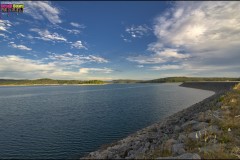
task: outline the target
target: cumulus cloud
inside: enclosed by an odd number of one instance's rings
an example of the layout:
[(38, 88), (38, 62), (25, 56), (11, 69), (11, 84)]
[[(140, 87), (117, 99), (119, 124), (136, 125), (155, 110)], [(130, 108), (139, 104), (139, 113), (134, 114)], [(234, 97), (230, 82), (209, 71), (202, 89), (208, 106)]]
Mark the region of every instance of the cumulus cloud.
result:
[(182, 59), (185, 59), (189, 57), (189, 54), (182, 54), (178, 53), (176, 49), (172, 49), (166, 48), (165, 50), (161, 51), (155, 51), (155, 53), (150, 55), (140, 55), (133, 57), (128, 57), (127, 60), (134, 62), (136, 62), (140, 64), (154, 64), (165, 63), (169, 61), (172, 61), (177, 62)]
[(53, 33), (49, 32), (47, 29), (43, 30), (37, 29), (38, 28), (34, 28), (30, 29), (30, 31), (35, 32), (41, 37), (34, 37), (40, 39), (47, 41), (55, 41), (53, 42), (58, 41), (65, 41), (66, 43), (67, 39), (66, 38), (62, 36), (55, 32)]
[[(216, 2), (206, 1), (202, 2), (176, 2), (172, 8), (166, 11), (166, 13), (159, 16), (156, 19), (153, 27), (155, 36), (157, 37), (157, 41), (148, 45), (148, 50), (152, 53), (148, 56), (139, 55), (139, 56), (135, 57), (135, 62), (139, 62), (139, 57), (144, 61), (156, 63), (156, 61), (152, 61), (153, 57), (159, 57), (164, 61), (158, 61), (166, 65), (174, 63), (177, 63), (181, 65), (185, 64), (184, 70), (189, 72), (194, 70), (194, 74), (199, 75), (208, 75), (213, 72), (219, 76), (223, 76), (231, 74), (233, 76), (238, 76), (239, 72), (239, 62), (240, 56), (239, 52), (240, 36), (240, 16), (239, 12), (240, 8), (240, 3), (236, 2), (230, 2), (222, 1)], [(172, 68), (169, 66), (164, 66), (164, 68)], [(159, 67), (154, 69), (160, 69)]]
[(32, 50), (32, 49), (23, 45), (17, 45), (13, 43), (10, 45), (14, 48), (20, 49), (21, 50), (25, 50), (29, 51)]
[(74, 22), (72, 22), (69, 24), (77, 28), (81, 28), (82, 29), (86, 27), (85, 25)]
[(60, 10), (51, 3), (52, 2), (46, 1), (24, 1), (24, 13), (25, 13), (37, 20), (42, 20), (47, 19), (50, 23), (54, 24), (61, 23), (62, 21), (60, 17)]
[[(112, 70), (108, 68), (83, 68), (79, 66), (77, 70), (69, 70), (65, 67), (67, 66), (59, 65), (61, 63), (53, 63), (57, 61), (38, 60), (28, 59), (20, 56), (14, 55), (9, 55), (5, 56), (0, 56), (0, 74), (2, 78), (25, 78), (30, 79), (48, 77), (48, 78), (61, 79), (87, 79), (89, 78), (83, 76), (85, 75), (93, 73), (95, 75), (98, 73), (108, 73), (112, 72)], [(70, 58), (73, 54), (69, 53), (64, 55), (67, 56), (65, 57), (70, 56)], [(98, 79), (97, 77), (94, 78)], [(107, 78), (109, 77), (104, 77)], [(105, 78), (100, 78), (103, 79)]]
[(83, 45), (82, 41), (77, 41), (71, 45), (73, 47), (79, 49), (88, 49)]

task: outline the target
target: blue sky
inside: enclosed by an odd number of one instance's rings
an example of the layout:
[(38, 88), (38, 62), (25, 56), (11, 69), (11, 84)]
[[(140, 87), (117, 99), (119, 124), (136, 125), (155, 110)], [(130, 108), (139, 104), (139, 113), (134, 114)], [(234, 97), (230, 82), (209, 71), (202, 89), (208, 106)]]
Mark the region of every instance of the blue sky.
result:
[(13, 3), (23, 3), (25, 6), (23, 14), (10, 13), (9, 15), (2, 13), (0, 23), (0, 78), (29, 79), (43, 78), (64, 79), (100, 79), (104, 80), (121, 79), (150, 79), (173, 76), (202, 76), (209, 77), (213, 76), (218, 77), (226, 76), (233, 77), (239, 77), (239, 71), (240, 67), (239, 63), (240, 55), (239, 51), (240, 33), (240, 2), (166, 2), (162, 1), (156, 2), (129, 2), (125, 1), (111, 2), (104, 2), (58, 1), (44, 2), (40, 1), (34, 2), (27, 1), (19, 2), (12, 2)]

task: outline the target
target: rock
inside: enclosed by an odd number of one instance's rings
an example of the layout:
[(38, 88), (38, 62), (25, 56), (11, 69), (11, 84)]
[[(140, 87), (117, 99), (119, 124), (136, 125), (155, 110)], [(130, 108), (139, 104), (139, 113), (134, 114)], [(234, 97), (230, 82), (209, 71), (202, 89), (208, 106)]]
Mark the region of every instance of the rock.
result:
[(206, 128), (201, 129), (200, 131), (196, 131), (188, 134), (188, 137), (193, 140), (197, 140), (198, 139), (205, 134), (206, 131), (207, 134), (211, 134), (213, 133), (217, 134), (221, 133), (221, 132), (218, 127), (219, 126), (214, 125), (210, 125), (212, 126), (209, 126)]
[(210, 122), (212, 118), (212, 111), (211, 110), (207, 110), (204, 114), (204, 112), (200, 112), (198, 117), (198, 121), (203, 122)]
[(155, 158), (158, 159), (174, 159), (176, 157), (157, 157), (159, 158)]
[(161, 138), (161, 142), (162, 140), (163, 142), (167, 140), (168, 139), (169, 139), (168, 135), (164, 133)]
[[(195, 131), (197, 132), (193, 132), (188, 134), (188, 138), (192, 139), (193, 140), (197, 140), (201, 137), (199, 133), (199, 131)], [(203, 130), (202, 132), (200, 131), (201, 134), (203, 134)]]
[(198, 115), (198, 121), (203, 122), (205, 121), (205, 116), (204, 112), (200, 112)]
[(181, 129), (177, 124), (174, 128), (174, 132), (179, 132)]
[(173, 144), (172, 149), (173, 156), (174, 155), (179, 155), (185, 153), (184, 144), (182, 143), (178, 143), (180, 144)]
[(166, 141), (164, 145), (164, 150), (166, 150), (171, 151), (172, 147), (173, 144), (177, 143), (177, 141), (173, 139), (170, 139)]
[[(207, 126), (206, 130), (211, 133), (215, 133), (216, 134), (221, 132), (219, 129), (219, 127), (215, 125), (212, 125), (208, 127)], [(204, 129), (203, 130), (204, 132)]]
[(114, 157), (114, 153), (113, 153), (109, 151), (108, 150), (107, 159), (113, 159)]
[(127, 155), (127, 157), (132, 157), (134, 155), (134, 151), (132, 150), (130, 150)]
[(201, 159), (201, 158), (198, 154), (194, 153), (186, 153), (182, 155), (175, 157), (178, 159)]
[(222, 102), (218, 102), (216, 105), (216, 107), (220, 108), (222, 106)]
[(198, 121), (192, 120), (190, 121), (189, 121), (183, 124), (181, 127), (183, 130), (187, 129), (189, 127), (193, 127), (191, 126), (195, 124), (199, 122), (196, 122)]
[(201, 159), (201, 158), (198, 154), (194, 153), (186, 153), (179, 156), (173, 157), (159, 157), (156, 159)]
[(178, 142), (180, 143), (184, 143), (187, 139), (187, 137), (185, 135), (181, 134), (180, 134), (178, 138)]
[(223, 110), (227, 110), (230, 109), (230, 106), (221, 106), (222, 111)]
[(220, 110), (217, 110), (213, 111), (213, 116), (218, 119), (221, 118), (222, 118), (222, 112)]
[(212, 119), (212, 111), (211, 110), (207, 110), (205, 113), (205, 122), (210, 122)]
[(209, 123), (203, 122), (199, 122), (201, 123), (198, 123), (194, 125), (193, 125), (192, 129), (196, 131), (198, 131), (204, 128), (208, 127)]
[(228, 116), (231, 114), (231, 111), (229, 110), (225, 110), (224, 113), (227, 117)]
[(179, 122), (181, 123), (179, 124), (182, 124), (187, 121), (186, 120), (185, 118), (181, 118)]
[(147, 150), (150, 146), (150, 142), (148, 142), (145, 144), (145, 148), (147, 148)]
[(204, 152), (213, 152), (218, 151), (222, 149), (223, 146), (224, 148), (224, 144), (212, 144), (214, 145), (204, 146), (206, 147), (201, 147), (200, 150)]

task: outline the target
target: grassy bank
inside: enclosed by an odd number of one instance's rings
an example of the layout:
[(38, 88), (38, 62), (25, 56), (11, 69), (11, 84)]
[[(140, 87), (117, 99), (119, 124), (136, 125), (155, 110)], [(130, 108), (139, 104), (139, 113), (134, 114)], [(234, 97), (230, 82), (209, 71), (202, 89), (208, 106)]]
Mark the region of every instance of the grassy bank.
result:
[[(240, 83), (234, 87), (234, 89), (229, 91), (225, 94), (218, 98), (218, 103), (209, 110), (205, 112), (201, 112), (192, 120), (187, 122), (180, 128), (183, 130), (176, 135), (178, 142), (180, 138), (181, 146), (178, 151), (179, 153), (182, 150), (186, 153), (198, 154), (202, 159), (240, 159)], [(173, 158), (176, 153), (173, 146), (177, 146), (174, 138), (168, 140), (160, 147), (144, 157), (147, 158), (169, 157)]]
[(85, 81), (79, 80), (61, 80), (45, 79), (27, 80), (20, 80), (4, 79), (0, 79), (0, 86), (26, 86), (43, 85), (98, 85), (107, 84), (103, 81), (99, 80), (89, 80)]
[[(212, 110), (212, 116), (218, 118), (212, 118), (210, 123), (219, 127), (219, 132), (214, 134), (215, 133), (207, 132), (206, 134), (199, 138), (199, 140), (193, 144), (189, 141), (188, 147), (192, 150), (197, 150), (201, 157), (205, 159), (220, 159), (224, 158), (225, 159), (240, 158), (240, 84), (237, 84), (232, 91), (230, 91), (219, 99), (219, 103), (221, 104), (220, 108), (216, 105)], [(214, 113), (218, 113), (218, 117), (216, 114)], [(212, 148), (214, 144), (215, 148)], [(203, 149), (199, 149), (199, 147), (202, 148)]]

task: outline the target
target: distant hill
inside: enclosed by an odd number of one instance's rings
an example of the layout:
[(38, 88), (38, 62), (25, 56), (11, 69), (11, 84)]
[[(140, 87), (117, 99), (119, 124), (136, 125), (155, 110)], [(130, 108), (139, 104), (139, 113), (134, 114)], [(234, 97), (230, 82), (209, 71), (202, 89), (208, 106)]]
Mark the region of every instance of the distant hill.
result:
[(22, 80), (6, 79), (0, 79), (0, 85), (46, 85), (50, 84), (55, 85), (74, 84), (103, 84), (106, 82), (99, 80), (89, 80), (85, 81), (79, 80), (56, 80), (45, 78), (44, 79), (28, 80)]
[(136, 80), (124, 79), (120, 79), (118, 80), (114, 80), (110, 82), (113, 83), (139, 83), (144, 81), (142, 80)]
[(64, 85), (85, 84), (97, 84), (116, 83), (120, 83), (124, 84), (128, 83), (166, 83), (185, 82), (190, 82), (209, 81), (240, 81), (240, 78), (230, 78), (224, 77), (220, 78), (212, 77), (211, 78), (207, 77), (168, 77), (166, 78), (162, 78), (151, 80), (139, 80), (123, 79), (115, 80), (108, 82), (103, 81), (99, 80), (57, 80), (45, 78), (41, 79), (31, 80), (23, 79), (25, 80), (6, 79), (0, 79), (0, 85)]
[(221, 78), (217, 77), (168, 77), (166, 78), (162, 78), (151, 80), (141, 82), (144, 83), (165, 83), (182, 82), (191, 82), (208, 81), (240, 81), (240, 78), (235, 78), (219, 77)]

